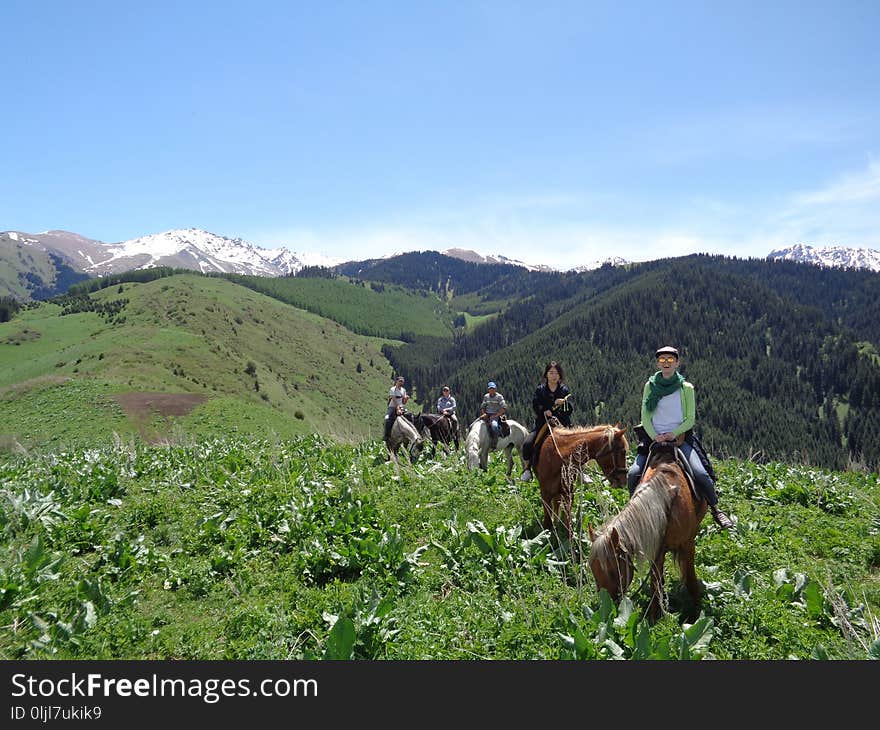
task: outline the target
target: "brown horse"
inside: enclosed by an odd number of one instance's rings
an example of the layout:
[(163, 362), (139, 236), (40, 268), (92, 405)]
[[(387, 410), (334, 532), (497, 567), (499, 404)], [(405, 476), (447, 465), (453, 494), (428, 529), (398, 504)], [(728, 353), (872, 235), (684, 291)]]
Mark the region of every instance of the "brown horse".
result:
[(696, 534), (707, 509), (706, 501), (694, 497), (684, 473), (676, 461), (674, 450), (671, 445), (658, 449), (656, 443), (649, 457), (646, 470), (628, 504), (597, 533), (590, 528), (591, 549), (589, 563), (598, 588), (605, 588), (617, 602), (632, 582), (636, 561), (650, 561), (652, 595), (647, 612), (650, 620), (656, 620), (665, 601), (663, 570), (666, 553), (670, 551), (676, 555), (682, 578), (695, 605), (699, 605), (700, 589), (694, 566)]
[(448, 454), (450, 444), (454, 444), (454, 449), (459, 450), (459, 438), (458, 431), (451, 417), (443, 414), (420, 413), (417, 418), (416, 426), (425, 439), (431, 438), (431, 457), (436, 456), (436, 447), (438, 443), (442, 446), (444, 454)]
[(591, 427), (567, 428), (553, 428), (541, 445), (536, 470), (536, 474), (539, 482), (544, 513), (543, 528), (550, 530), (561, 506), (563, 512), (568, 535), (572, 534), (571, 517), (574, 485), (580, 475), (581, 469), (588, 461), (595, 460), (613, 486), (622, 487), (626, 485), (628, 444), (624, 434), (627, 428), (605, 424)]

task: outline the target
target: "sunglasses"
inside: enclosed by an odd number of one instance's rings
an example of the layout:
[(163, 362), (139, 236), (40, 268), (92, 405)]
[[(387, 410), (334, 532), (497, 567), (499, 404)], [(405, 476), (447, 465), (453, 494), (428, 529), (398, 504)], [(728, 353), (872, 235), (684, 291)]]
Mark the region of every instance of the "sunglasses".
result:
[(660, 363), (671, 363), (675, 362), (676, 358), (672, 356), (661, 356), (656, 359)]

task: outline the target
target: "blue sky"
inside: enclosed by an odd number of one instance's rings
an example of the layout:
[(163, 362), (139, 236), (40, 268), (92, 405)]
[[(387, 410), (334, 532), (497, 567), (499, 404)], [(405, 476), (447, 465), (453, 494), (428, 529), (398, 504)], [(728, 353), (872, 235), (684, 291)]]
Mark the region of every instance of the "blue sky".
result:
[(92, 2), (4, 0), (0, 4), (0, 100), (0, 230), (69, 230), (109, 243), (186, 226), (347, 260), (405, 251), (461, 247), (564, 268), (615, 255), (637, 261), (698, 251), (755, 257), (794, 243), (880, 247), (880, 2), (438, 2)]

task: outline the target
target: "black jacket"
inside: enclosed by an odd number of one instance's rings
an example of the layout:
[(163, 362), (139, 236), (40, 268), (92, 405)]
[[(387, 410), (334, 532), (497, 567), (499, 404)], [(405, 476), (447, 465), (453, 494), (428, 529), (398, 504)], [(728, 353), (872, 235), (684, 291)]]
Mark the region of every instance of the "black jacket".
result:
[[(568, 387), (563, 383), (558, 384), (555, 391), (551, 391), (546, 383), (542, 383), (536, 388), (532, 402), (532, 407), (535, 414), (535, 430), (539, 429), (545, 422), (544, 411), (550, 409), (563, 426), (570, 427), (573, 408), (573, 397)], [(566, 398), (565, 403), (560, 406), (554, 406), (555, 400), (559, 398)]]

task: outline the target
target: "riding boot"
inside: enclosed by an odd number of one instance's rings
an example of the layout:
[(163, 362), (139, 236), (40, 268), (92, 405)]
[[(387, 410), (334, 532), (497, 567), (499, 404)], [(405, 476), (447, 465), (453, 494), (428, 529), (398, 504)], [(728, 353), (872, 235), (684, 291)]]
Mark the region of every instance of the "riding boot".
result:
[(730, 518), (722, 511), (718, 508), (717, 504), (709, 507), (713, 517), (717, 524), (723, 529), (731, 529), (734, 525)]

